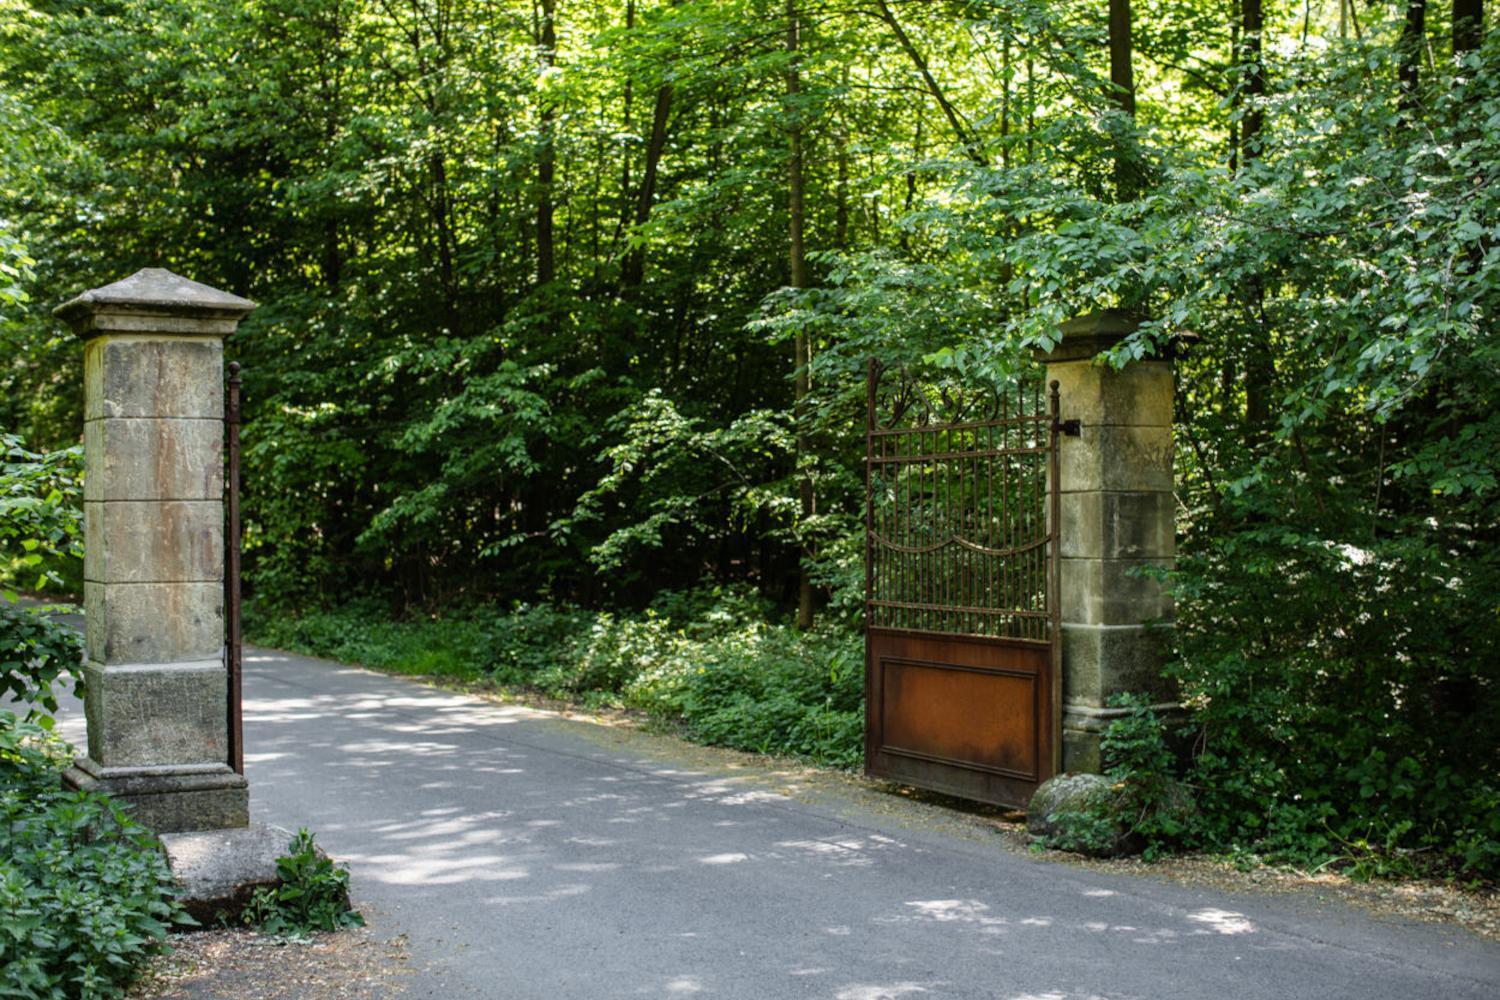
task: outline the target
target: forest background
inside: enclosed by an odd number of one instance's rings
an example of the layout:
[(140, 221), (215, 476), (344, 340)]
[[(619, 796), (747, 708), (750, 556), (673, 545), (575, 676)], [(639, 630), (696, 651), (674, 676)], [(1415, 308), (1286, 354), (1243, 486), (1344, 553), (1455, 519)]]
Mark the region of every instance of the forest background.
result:
[[(1495, 472), (1500, 453), (1500, 32), (1486, 29), (1481, 0), (1425, 1), (1073, 0), (0, 0), (0, 430), (6, 431), (7, 490), (73, 497), (81, 399), (79, 350), (48, 310), (76, 292), (158, 265), (261, 302), (227, 349), (244, 366), (246, 573), (254, 638), (409, 671), (485, 678), (644, 709), (701, 739), (853, 766), (860, 759), (863, 380), (867, 357), (974, 384), (1011, 378), (1071, 315), (1120, 306), (1147, 317), (1114, 361), (1158, 354), (1190, 335), (1177, 369), (1178, 641), (1170, 667), (1190, 708), (1187, 777), (1201, 812), (1182, 842), (1296, 861), (1494, 879), (1500, 863), (1500, 523)], [(63, 536), (5, 554), (13, 583), (77, 586), (78, 566)]]

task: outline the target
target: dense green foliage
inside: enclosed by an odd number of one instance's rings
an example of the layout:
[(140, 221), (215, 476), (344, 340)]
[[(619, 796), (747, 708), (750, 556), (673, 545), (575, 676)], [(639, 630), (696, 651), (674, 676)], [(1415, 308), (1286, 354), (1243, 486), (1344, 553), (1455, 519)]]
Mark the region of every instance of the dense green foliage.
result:
[(863, 660), (859, 637), (834, 629), (805, 636), (785, 624), (768, 624), (764, 602), (739, 592), (664, 593), (643, 613), (627, 614), (545, 605), (456, 617), (374, 622), (371, 607), (356, 607), (292, 617), (252, 611), (247, 625), (254, 641), (398, 672), (510, 686), (593, 705), (634, 708), (700, 742), (762, 753), (791, 755), (847, 769), (861, 762), (863, 719)]
[[(427, 653), (573, 694), (628, 698), (657, 661), (705, 664), (701, 693), (741, 706), (727, 716), (663, 683), (664, 713), (738, 745), (777, 745), (803, 708), (760, 709), (787, 683), (797, 706), (816, 704), (827, 652), (757, 623), (685, 640), (642, 610), (659, 592), (735, 581), (786, 607), (806, 570), (829, 617), (851, 625), (859, 611), (863, 359), (929, 364), (983, 382), (1055, 342), (1059, 320), (1105, 305), (1137, 310), (1149, 320), (1113, 361), (1186, 347), (1178, 366), (1179, 646), (1173, 668), (1194, 716), (1193, 763), (1206, 843), (1302, 859), (1366, 849), (1419, 850), (1475, 874), (1499, 871), (1500, 717), (1500, 415), (1500, 31), (1455, 50), (1448, 6), (1426, 8), (1425, 35), (1403, 38), (1407, 3), (1268, 5), (1263, 33), (1238, 20), (1249, 5), (1150, 0), (1136, 3), (1134, 116), (1107, 83), (1106, 6), (1066, 0), (931, 0), (845, 5), (805, 0), (620, 0), (616, 3), (322, 0), (0, 0), (0, 140), (0, 212), (0, 424), (47, 448), (76, 439), (78, 358), (45, 309), (78, 290), (156, 263), (262, 301), (229, 349), (245, 365), (248, 575), (262, 609), (316, 607), (360, 595), (374, 618), (528, 604), (525, 615), (475, 612)], [(821, 694), (851, 711), (853, 670)], [(802, 29), (789, 51), (788, 10)]]
[(59, 774), (69, 748), (50, 742), (41, 726), (20, 721), (11, 712), (0, 712), (0, 993), (25, 1000), (99, 1000), (122, 996), (150, 957), (162, 948), (170, 924), (179, 917), (171, 873), (154, 837), (102, 794), (63, 791)]
[(288, 844), (288, 854), (276, 858), (279, 885), (257, 889), (242, 915), (244, 922), (267, 934), (288, 938), (304, 938), (315, 932), (329, 932), (350, 927), (363, 926), (363, 917), (349, 907), (349, 872), (320, 852), (311, 833), (303, 827), (296, 833)]
[(83, 653), (78, 632), (31, 608), (18, 606), (13, 584), (38, 589), (67, 583), (59, 571), (75, 578), (81, 571), (81, 448), (75, 447), (43, 455), (27, 451), (18, 437), (0, 433), (0, 584), (7, 585), (0, 595), (0, 693), (22, 703), (36, 703), (41, 710), (56, 711), (57, 704), (53, 687), (60, 677), (71, 681)]

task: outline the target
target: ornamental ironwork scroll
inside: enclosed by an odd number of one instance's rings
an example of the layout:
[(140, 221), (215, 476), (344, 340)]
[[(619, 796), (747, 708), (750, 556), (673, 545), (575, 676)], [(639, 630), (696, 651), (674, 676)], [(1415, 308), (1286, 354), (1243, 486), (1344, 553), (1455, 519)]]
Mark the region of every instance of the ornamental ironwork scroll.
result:
[(1049, 393), (1040, 377), (1019, 377), (1008, 383), (976, 387), (916, 377), (906, 370), (883, 370), (872, 360), (868, 372), (867, 421), (867, 625), (872, 628), (1051, 642), (1055, 631), (1051, 548), (1056, 520), (1048, 487), (1058, 423), (1055, 386)]

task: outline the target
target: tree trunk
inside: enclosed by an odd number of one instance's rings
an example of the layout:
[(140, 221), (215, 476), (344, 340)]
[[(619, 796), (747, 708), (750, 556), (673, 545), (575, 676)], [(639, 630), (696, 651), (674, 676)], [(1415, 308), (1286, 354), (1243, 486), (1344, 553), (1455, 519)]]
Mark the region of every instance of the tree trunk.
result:
[[(1110, 56), (1111, 98), (1126, 116), (1134, 118), (1136, 107), (1133, 78), (1132, 13), (1130, 0), (1109, 0), (1108, 36)], [(1114, 170), (1117, 195), (1120, 201), (1130, 201), (1136, 193), (1136, 170), (1127, 147), (1127, 136), (1122, 133), (1117, 139), (1114, 163)]]
[(456, 293), (451, 209), (448, 180), (446, 172), (445, 157), (441, 149), (437, 149), (428, 157), (432, 183), (432, 212), (437, 233), (440, 276), (442, 286), (444, 306), (450, 327), (456, 326)]
[[(1246, 419), (1247, 438), (1257, 439), (1263, 436), (1270, 423), (1270, 403), (1275, 364), (1270, 345), (1270, 331), (1264, 307), (1264, 283), (1260, 275), (1254, 275), (1248, 283), (1246, 291), (1246, 307), (1248, 338), (1245, 369)], [(1267, 84), (1263, 60), (1264, 21), (1262, 0), (1242, 0), (1241, 36), (1243, 40), (1242, 62), (1246, 73), (1243, 89), (1246, 99), (1246, 109), (1242, 120), (1240, 165), (1247, 169), (1260, 157), (1264, 124), (1263, 102)]]
[(1111, 84), (1111, 97), (1127, 115), (1134, 116), (1136, 107), (1133, 77), (1132, 12), (1130, 0), (1109, 0), (1109, 41)]
[[(647, 146), (643, 174), (636, 200), (634, 222), (637, 230), (649, 220), (653, 204), (660, 162), (665, 146), (674, 91), (673, 84), (662, 84), (657, 93), (651, 132)], [(644, 249), (638, 245), (628, 252), (623, 268), (622, 283), (626, 288), (636, 288), (642, 283), (644, 271)]]
[(1242, 89), (1246, 99), (1246, 107), (1241, 132), (1242, 159), (1246, 162), (1258, 158), (1264, 121), (1263, 99), (1266, 93), (1266, 81), (1263, 58), (1264, 21), (1262, 0), (1242, 0), (1241, 36), (1243, 41), (1242, 61), (1245, 67), (1245, 81)]
[(1405, 20), (1399, 45), (1399, 63), (1398, 74), (1400, 95), (1399, 104), (1403, 117), (1410, 118), (1418, 108), (1420, 96), (1420, 65), (1425, 43), (1425, 26), (1426, 0), (1407, 0), (1405, 11)]
[(1452, 34), (1453, 50), (1455, 55), (1462, 55), (1475, 50), (1479, 47), (1483, 29), (1483, 0), (1453, 0), (1453, 17)]
[[(549, 97), (543, 96), (540, 109), (540, 144), (537, 167), (538, 194), (536, 216), (537, 266), (537, 281), (539, 286), (545, 286), (555, 280), (555, 252), (553, 190), (555, 175), (555, 147), (554, 140), (555, 110)], [(544, 66), (550, 69), (555, 66), (556, 58), (555, 10), (556, 0), (540, 0), (541, 16), (537, 41)]]
[[(786, 0), (786, 50), (791, 56), (785, 80), (789, 114), (788, 209), (790, 278), (792, 287), (802, 289), (809, 287), (805, 255), (804, 230), (805, 212), (803, 129), (798, 98), (801, 92), (798, 64), (799, 40), (799, 20), (796, 0)], [(794, 411), (799, 508), (803, 531), (814, 513), (815, 501), (810, 473), (803, 465), (809, 457), (806, 404), (810, 389), (810, 346), (806, 330), (799, 328), (794, 337)], [(799, 559), (797, 627), (810, 630), (814, 623), (813, 590), (806, 565), (813, 554), (810, 544), (803, 540)]]

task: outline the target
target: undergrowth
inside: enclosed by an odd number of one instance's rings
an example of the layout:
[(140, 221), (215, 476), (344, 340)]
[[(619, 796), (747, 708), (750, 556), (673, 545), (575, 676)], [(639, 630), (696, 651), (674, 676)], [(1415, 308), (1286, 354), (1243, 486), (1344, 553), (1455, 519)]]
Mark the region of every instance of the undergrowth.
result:
[(59, 772), (70, 751), (40, 726), (0, 710), (0, 995), (27, 1000), (104, 1000), (121, 997), (152, 955), (161, 950), (173, 921), (189, 922), (178, 910), (172, 876), (154, 837), (103, 794), (63, 790)]
[(831, 630), (805, 634), (772, 619), (769, 607), (751, 594), (734, 588), (664, 594), (641, 614), (624, 614), (553, 605), (525, 606), (510, 610), (477, 610), (458, 616), (388, 620), (363, 604), (293, 616), (250, 613), (249, 634), (257, 643), (403, 674), (494, 682), (592, 706), (635, 709), (701, 743), (761, 753), (795, 756), (828, 766), (851, 769), (861, 764), (863, 731), (863, 652), (858, 634)]

